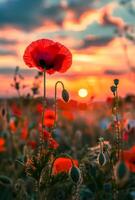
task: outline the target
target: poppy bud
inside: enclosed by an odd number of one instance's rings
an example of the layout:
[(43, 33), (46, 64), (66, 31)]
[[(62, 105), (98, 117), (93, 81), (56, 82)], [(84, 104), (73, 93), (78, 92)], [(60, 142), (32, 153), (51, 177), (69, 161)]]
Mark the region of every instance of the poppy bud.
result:
[(11, 185), (12, 183), (12, 181), (9, 177), (2, 175), (0, 177), (0, 185), (7, 186)]
[(2, 116), (4, 117), (6, 113), (5, 109), (3, 108), (1, 112)]
[(38, 87), (35, 87), (31, 88), (31, 89), (33, 93), (33, 95), (34, 95), (38, 94), (39, 90), (38, 92)]
[(19, 82), (16, 82), (15, 87), (18, 91), (20, 89), (20, 85)]
[(111, 86), (110, 88), (114, 95), (115, 95), (116, 90), (116, 86)]
[(19, 66), (16, 66), (15, 71), (15, 73), (18, 73), (19, 71)]
[(124, 185), (127, 181), (129, 177), (129, 171), (124, 161), (120, 161), (116, 164), (114, 174), (115, 174), (115, 178), (117, 182), (117, 184), (122, 185)]
[(78, 183), (81, 179), (81, 173), (79, 168), (75, 166), (72, 166), (69, 172), (69, 175), (74, 183)]
[(67, 90), (63, 89), (62, 92), (62, 97), (65, 102), (68, 102), (69, 100), (69, 94)]
[(105, 165), (107, 161), (104, 153), (102, 151), (99, 153), (98, 160), (100, 166), (104, 166)]
[(119, 83), (119, 79), (114, 79), (114, 84), (117, 86)]

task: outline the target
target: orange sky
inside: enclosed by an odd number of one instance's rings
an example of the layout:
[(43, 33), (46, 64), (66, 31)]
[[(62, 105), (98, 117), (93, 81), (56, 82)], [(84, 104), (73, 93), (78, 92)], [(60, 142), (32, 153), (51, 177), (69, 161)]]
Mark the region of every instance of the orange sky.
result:
[[(77, 8), (73, 9), (70, 5), (68, 1), (61, 1), (60, 10), (61, 8), (61, 16), (64, 11), (65, 12), (60, 25), (56, 22), (55, 18), (47, 17), (40, 24), (28, 31), (27, 28), (20, 27), (21, 25), (15, 21), (16, 25), (6, 21), (3, 27), (1, 20), (0, 23), (1, 28), (0, 31), (0, 79), (3, 84), (0, 91), (0, 96), (11, 96), (16, 95), (15, 91), (10, 86), (13, 77), (11, 69), (15, 68), (15, 66), (20, 66), (21, 70), (25, 70), (24, 74), (25, 78), (24, 83), (28, 84), (30, 90), (33, 80), (33, 76), (34, 72), (25, 65), (22, 59), (23, 53), (27, 45), (33, 41), (40, 38), (49, 38), (60, 42), (72, 51), (73, 59), (73, 63), (71, 68), (64, 74), (54, 73), (56, 74), (47, 77), (47, 92), (48, 96), (53, 96), (54, 85), (57, 80), (62, 80), (69, 91), (71, 98), (76, 98), (81, 101), (88, 100), (94, 95), (97, 100), (105, 99), (107, 96), (111, 96), (110, 87), (115, 77), (120, 79), (119, 93), (123, 96), (129, 93), (135, 93), (135, 75), (132, 71), (132, 69), (135, 65), (135, 60), (134, 56), (135, 48), (134, 43), (130, 40), (126, 39), (123, 31), (129, 17), (125, 8), (121, 8), (118, 3), (110, 1), (106, 4), (104, 0), (102, 1), (96, 1), (99, 6), (86, 8), (80, 12)], [(78, 90), (81, 88), (86, 88), (89, 93), (88, 97), (84, 99), (78, 98)], [(119, 30), (123, 37), (118, 37), (118, 34), (114, 33)], [(125, 54), (124, 45), (127, 47), (127, 54)], [(50, 8), (53, 8), (54, 4), (49, 4)], [(78, 17), (76, 17), (78, 11), (79, 13)], [(22, 25), (26, 25), (27, 21)], [(22, 94), (27, 92), (22, 91)], [(49, 6), (47, 4), (43, 6)], [(48, 10), (48, 7), (44, 8)], [(128, 53), (128, 59), (126, 58)], [(29, 69), (28, 73), (26, 69)], [(1, 3), (0, 4), (0, 10), (1, 8)]]

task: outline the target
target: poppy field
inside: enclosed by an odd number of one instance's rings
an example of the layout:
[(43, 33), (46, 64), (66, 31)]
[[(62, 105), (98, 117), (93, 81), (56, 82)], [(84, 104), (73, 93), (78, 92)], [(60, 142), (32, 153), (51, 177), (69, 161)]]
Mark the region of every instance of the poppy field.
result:
[[(14, 199), (19, 200), (135, 200), (135, 95), (128, 95), (120, 98), (119, 89), (121, 82), (118, 78), (112, 79), (112, 85), (108, 88), (110, 95), (104, 102), (95, 101), (94, 96), (86, 103), (70, 98), (70, 91), (65, 87), (64, 82), (58, 79), (54, 86), (54, 98), (47, 97), (47, 82), (50, 75), (68, 73), (68, 69), (72, 66), (72, 54), (69, 49), (59, 42), (48, 39), (39, 39), (29, 44), (24, 52), (23, 60), (27, 68), (35, 68), (37, 73), (34, 79), (40, 81), (43, 86), (43, 96), (38, 95), (40, 87), (34, 83), (27, 95), (22, 95), (22, 90), (26, 87), (20, 83), (24, 78), (20, 71), (19, 67), (15, 68), (11, 85), (11, 89), (16, 91), (17, 97), (0, 100), (0, 197), (1, 200), (10, 200)], [(59, 85), (62, 88), (59, 96), (57, 91)], [(81, 93), (82, 96), (86, 94)]]

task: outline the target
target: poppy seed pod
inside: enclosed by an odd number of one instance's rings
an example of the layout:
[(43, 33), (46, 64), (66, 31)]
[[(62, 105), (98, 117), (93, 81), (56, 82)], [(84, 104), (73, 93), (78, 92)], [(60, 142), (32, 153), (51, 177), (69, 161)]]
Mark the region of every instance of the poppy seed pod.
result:
[(105, 154), (101, 151), (99, 154), (98, 158), (98, 162), (100, 166), (104, 166), (106, 163), (107, 162)]
[(123, 186), (127, 181), (129, 177), (129, 171), (124, 161), (119, 161), (116, 165), (114, 171), (116, 181), (119, 186)]
[(69, 100), (69, 94), (67, 90), (65, 89), (63, 89), (62, 92), (62, 97), (65, 102), (68, 102)]
[(20, 85), (19, 82), (16, 82), (15, 86), (16, 90), (19, 90), (20, 89)]
[(119, 79), (114, 79), (114, 84), (117, 86), (119, 83)]
[(6, 112), (5, 108), (2, 108), (2, 109), (1, 113), (3, 117), (5, 116)]
[(81, 178), (81, 173), (79, 168), (75, 166), (72, 166), (69, 172), (69, 175), (73, 182), (76, 183), (80, 182)]
[(113, 93), (114, 95), (116, 91), (116, 86), (111, 86), (110, 88)]

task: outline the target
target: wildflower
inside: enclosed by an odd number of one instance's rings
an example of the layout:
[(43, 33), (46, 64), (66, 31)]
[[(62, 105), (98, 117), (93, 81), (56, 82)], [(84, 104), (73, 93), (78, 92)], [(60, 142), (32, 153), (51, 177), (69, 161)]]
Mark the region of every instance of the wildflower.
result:
[(37, 142), (35, 141), (30, 140), (32, 141), (28, 141), (27, 145), (30, 147), (32, 148), (30, 149), (35, 149), (37, 145)]
[(123, 141), (127, 142), (129, 138), (128, 132), (124, 132), (123, 136), (122, 140), (123, 138)]
[(78, 108), (81, 110), (87, 110), (88, 108), (86, 103), (79, 103)]
[(36, 109), (38, 113), (42, 113), (43, 111), (43, 107), (42, 103), (39, 103), (36, 105)]
[(51, 136), (49, 132), (45, 130), (44, 129), (43, 134), (44, 140), (48, 140)]
[(59, 146), (59, 145), (56, 140), (55, 140), (51, 137), (49, 140), (49, 148), (53, 149), (57, 149)]
[[(69, 173), (70, 170), (72, 166), (72, 162), (71, 159), (67, 158), (64, 158), (60, 157), (62, 158), (57, 158), (54, 163), (53, 168), (53, 174), (55, 174), (55, 175), (59, 173), (64, 172)], [(77, 167), (78, 167), (78, 161), (77, 160), (73, 160), (74, 165)]]
[(30, 68), (35, 67), (42, 71), (46, 70), (48, 74), (52, 74), (57, 71), (62, 73), (66, 71), (71, 66), (72, 62), (72, 55), (68, 49), (66, 47), (59, 43), (48, 39), (41, 39), (31, 43), (26, 49), (23, 57), (25, 64), (29, 66)]
[(59, 109), (64, 110), (69, 110), (67, 111), (72, 110), (76, 110), (78, 105), (77, 101), (70, 99), (72, 100), (70, 100), (66, 103), (60, 99), (57, 100), (57, 105)]
[(67, 120), (72, 121), (74, 120), (74, 116), (72, 112), (70, 111), (66, 111), (66, 110), (62, 112), (62, 114)]
[(135, 147), (134, 145), (131, 149), (127, 150), (126, 149), (123, 153), (123, 158), (127, 166), (131, 172), (135, 173)]
[(19, 107), (15, 104), (13, 104), (11, 108), (13, 115), (18, 116), (16, 117), (21, 117), (22, 113), (22, 111), (20, 107)]
[(17, 129), (15, 122), (15, 119), (13, 118), (11, 118), (9, 122), (9, 127), (12, 132), (15, 133)]
[(2, 138), (0, 138), (0, 152), (4, 152), (6, 150), (5, 147), (5, 140)]
[(25, 120), (22, 128), (21, 135), (21, 139), (25, 140), (26, 138), (27, 140), (28, 132), (28, 122), (29, 121)]
[(47, 127), (53, 127), (55, 122), (55, 112), (53, 110), (49, 109), (48, 108), (45, 112), (44, 117), (44, 125)]

